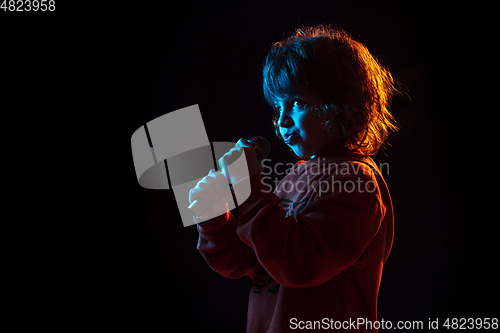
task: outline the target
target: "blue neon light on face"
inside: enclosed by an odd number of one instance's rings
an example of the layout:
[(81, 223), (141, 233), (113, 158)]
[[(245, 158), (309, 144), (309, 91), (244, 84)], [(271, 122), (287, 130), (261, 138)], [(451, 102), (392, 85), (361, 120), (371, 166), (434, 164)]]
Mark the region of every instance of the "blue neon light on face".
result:
[(303, 93), (294, 93), (278, 99), (275, 105), (280, 114), (277, 124), (279, 127), (279, 131), (285, 142), (294, 152), (298, 156), (302, 158), (311, 158), (319, 154), (324, 155), (334, 150), (335, 140), (324, 130), (322, 122), (313, 112), (314, 108), (321, 106), (321, 99), (317, 96), (313, 94)]

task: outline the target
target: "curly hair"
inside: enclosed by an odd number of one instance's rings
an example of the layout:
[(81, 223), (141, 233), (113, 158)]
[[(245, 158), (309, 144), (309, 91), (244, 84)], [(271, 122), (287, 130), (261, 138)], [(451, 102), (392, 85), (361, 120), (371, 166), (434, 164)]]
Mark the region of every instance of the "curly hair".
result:
[[(319, 96), (325, 102), (313, 110), (322, 120), (324, 127), (330, 135), (336, 137), (347, 149), (369, 155), (375, 155), (387, 139), (389, 132), (399, 130), (396, 121), (388, 109), (395, 89), (393, 79), (389, 70), (380, 65), (377, 59), (371, 55), (367, 48), (359, 42), (354, 40), (344, 31), (321, 25), (316, 27), (306, 27), (298, 30), (291, 36), (274, 44), (267, 55), (263, 69), (263, 90), (266, 101), (274, 108), (277, 100), (290, 94), (297, 93), (302, 85)], [(277, 122), (279, 116), (275, 116), (274, 123), (277, 136), (281, 139)]]

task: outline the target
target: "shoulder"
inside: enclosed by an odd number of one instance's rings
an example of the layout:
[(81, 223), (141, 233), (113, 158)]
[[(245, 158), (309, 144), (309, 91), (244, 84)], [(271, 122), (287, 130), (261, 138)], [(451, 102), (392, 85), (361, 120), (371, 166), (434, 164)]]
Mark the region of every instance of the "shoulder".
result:
[(377, 186), (378, 181), (376, 176), (377, 174), (377, 170), (376, 166), (371, 164), (364, 161), (346, 161), (341, 163), (335, 170), (331, 170), (331, 178), (336, 178), (334, 179), (352, 182), (363, 182), (373, 184)]
[(311, 162), (309, 160), (305, 172), (311, 176), (315, 176), (317, 180), (322, 180), (327, 178), (336, 177), (346, 178), (353, 177), (368, 179), (372, 179), (374, 176), (376, 171), (376, 167), (372, 159), (363, 155), (353, 154), (346, 154), (339, 156), (335, 156), (328, 158), (319, 159)]
[(311, 186), (317, 198), (332, 195), (336, 197), (346, 195), (353, 200), (356, 194), (358, 199), (367, 197), (371, 197), (377, 201), (380, 197), (380, 189), (376, 175), (377, 171), (372, 159), (354, 156), (357, 158), (347, 158), (321, 161), (307, 170), (311, 181)]

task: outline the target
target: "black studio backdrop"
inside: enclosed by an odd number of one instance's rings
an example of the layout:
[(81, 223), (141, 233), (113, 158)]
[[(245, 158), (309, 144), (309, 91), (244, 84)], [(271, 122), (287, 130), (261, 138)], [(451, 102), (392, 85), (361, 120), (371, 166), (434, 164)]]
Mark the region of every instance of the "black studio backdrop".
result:
[[(185, 330), (198, 329), (208, 332), (244, 332), (250, 281), (247, 277), (236, 280), (226, 279), (210, 269), (196, 249), (198, 234), (195, 226), (183, 228), (172, 191), (143, 190), (137, 183), (130, 148), (130, 137), (135, 130), (147, 122), (166, 113), (194, 104), (199, 105), (210, 141), (230, 141), (262, 135), (270, 139), (273, 148), (269, 157), (274, 162), (295, 162), (285, 145), (274, 139), (270, 109), (264, 101), (261, 86), (261, 68), (266, 52), (272, 43), (306, 25), (335, 24), (363, 43), (387, 67), (409, 96), (396, 95), (391, 109), (402, 129), (391, 135), (387, 149), (374, 157), (376, 163), (389, 163), (389, 173), (384, 175), (391, 191), (395, 213), (395, 237), (392, 252), (384, 268), (378, 307), (379, 320), (422, 320), (426, 329), (429, 318), (443, 321), (448, 317), (491, 317), (495, 315), (489, 304), (498, 293), (491, 264), (497, 253), (488, 242), (493, 219), (478, 214), (472, 183), (463, 177), (469, 160), (463, 153), (463, 128), (468, 121), (457, 116), (464, 107), (457, 100), (462, 91), (457, 84), (459, 77), (449, 61), (449, 55), (458, 41), (452, 36), (455, 23), (445, 11), (420, 2), (392, 5), (376, 2), (292, 1), (282, 2), (228, 1), (223, 3), (204, 2), (119, 8), (104, 20), (110, 24), (103, 32), (109, 52), (105, 57), (114, 88), (109, 93), (119, 106), (110, 111), (114, 119), (119, 119), (113, 146), (117, 164), (116, 220), (117, 246), (111, 246), (111, 278), (106, 288), (113, 296), (108, 299), (120, 309), (117, 321), (120, 325), (135, 324), (149, 332), (153, 327), (164, 332), (180, 325)], [(453, 59), (461, 62), (463, 55), (455, 55)]]

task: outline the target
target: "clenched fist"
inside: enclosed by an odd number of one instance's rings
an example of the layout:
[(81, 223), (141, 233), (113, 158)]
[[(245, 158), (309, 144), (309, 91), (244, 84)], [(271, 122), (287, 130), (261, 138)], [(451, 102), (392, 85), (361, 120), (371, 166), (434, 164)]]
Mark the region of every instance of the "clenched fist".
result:
[(232, 197), (227, 178), (220, 172), (212, 169), (207, 176), (197, 183), (195, 187), (190, 190), (189, 195), (189, 200), (190, 204), (198, 199), (203, 200), (208, 198), (212, 199), (211, 204), (208, 208), (202, 215), (198, 217), (204, 220), (207, 220), (220, 215), (226, 208), (229, 201)]

